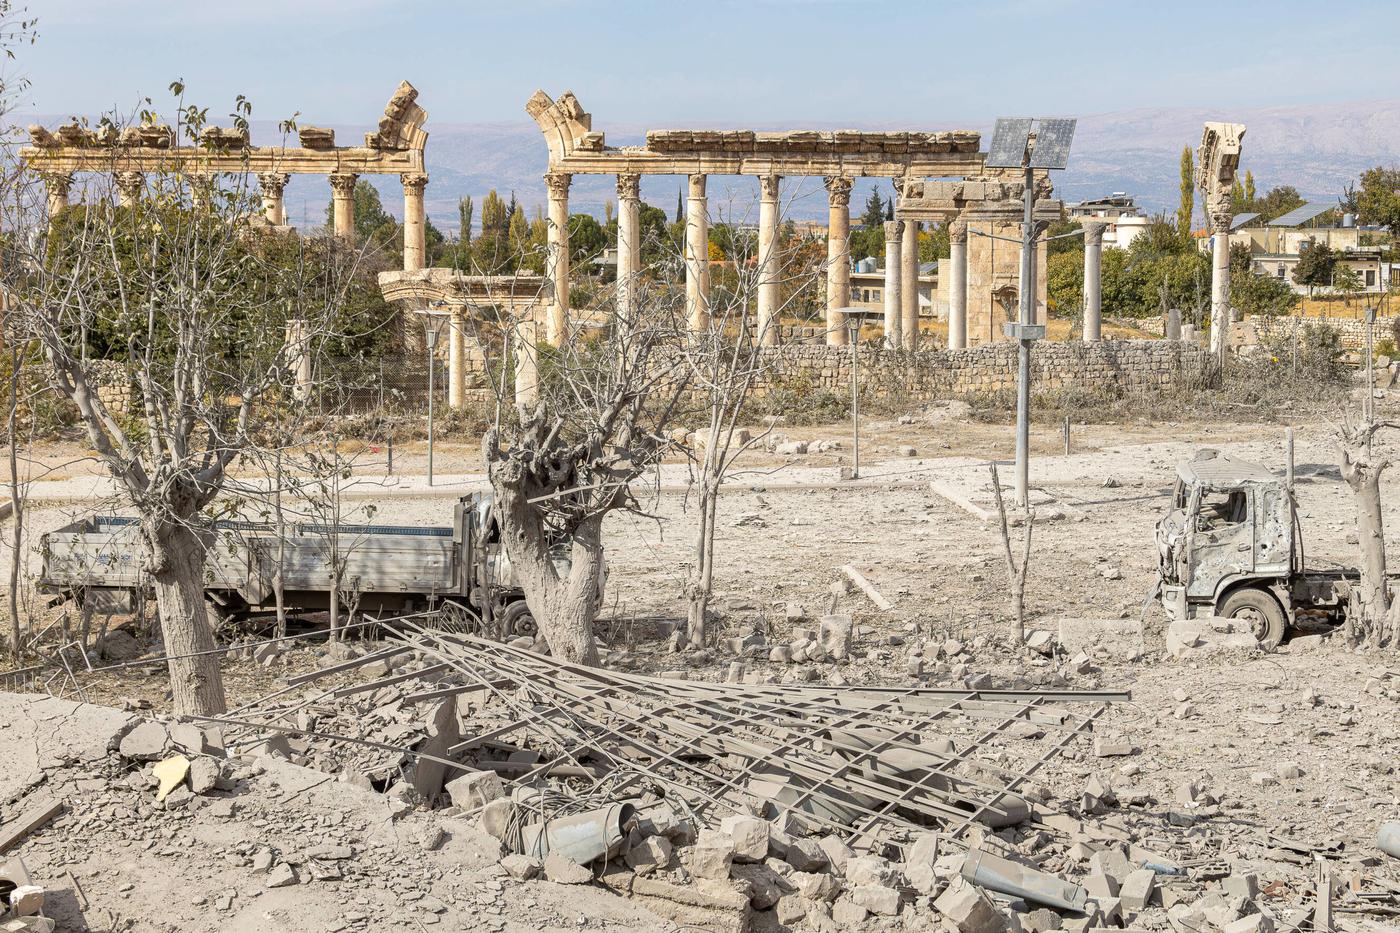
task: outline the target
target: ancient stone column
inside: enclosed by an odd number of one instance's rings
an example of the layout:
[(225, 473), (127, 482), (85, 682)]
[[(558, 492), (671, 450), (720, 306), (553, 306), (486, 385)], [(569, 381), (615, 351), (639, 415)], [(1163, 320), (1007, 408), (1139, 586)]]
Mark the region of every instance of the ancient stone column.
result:
[(68, 206), (73, 178), (72, 173), (46, 173), (42, 176), (46, 190), (48, 215), (51, 220), (57, 216), (62, 210)]
[(311, 393), (312, 372), (309, 323), (304, 319), (296, 318), (288, 321), (286, 327), (286, 340), (285, 349), (287, 365), (293, 376), (293, 397), (298, 400), (306, 400)]
[(267, 172), (258, 175), (265, 219), (273, 226), (286, 226), (286, 219), (284, 199), (284, 190), (291, 176), (287, 173)]
[(853, 180), (840, 176), (827, 176), (824, 181), (829, 196), (829, 218), (828, 223), (826, 344), (832, 346), (844, 346), (848, 344), (847, 322), (841, 309), (850, 306), (849, 203)]
[(903, 344), (901, 292), (902, 288), (901, 275), (901, 235), (904, 221), (888, 221), (883, 224), (885, 239), (885, 272), (883, 297), (885, 337), (886, 346), (891, 349), (901, 349)]
[(689, 328), (692, 332), (703, 331), (709, 324), (709, 258), (708, 219), (706, 189), (707, 176), (700, 174), (689, 175), (689, 187), (686, 208), (686, 237), (685, 250), (687, 313)]
[(912, 351), (918, 349), (920, 335), (919, 328), (919, 234), (920, 224), (916, 221), (906, 221), (901, 244), (901, 286), (902, 336), (904, 348)]
[(207, 174), (193, 173), (189, 177), (191, 204), (194, 209), (200, 211), (207, 210), (210, 206), (214, 183), (214, 178)]
[(781, 176), (769, 174), (760, 177), (760, 199), (758, 245), (757, 323), (763, 345), (773, 346), (779, 344), (780, 330), (778, 317), (781, 301), (778, 247), (779, 197)]
[(328, 176), (333, 192), (333, 234), (349, 243), (353, 243), (355, 239), (355, 222), (354, 191), (359, 175), (352, 173), (333, 173)]
[(1229, 234), (1232, 217), (1228, 215), (1216, 215), (1211, 218), (1213, 228), (1212, 247), (1212, 288), (1210, 350), (1214, 355), (1221, 355), (1228, 342), (1228, 331), (1231, 320), (1230, 295)]
[(618, 312), (628, 321), (634, 321), (639, 305), (639, 275), (641, 268), (640, 213), (639, 173), (620, 173), (617, 177), (618, 220), (617, 247), (617, 287), (616, 300)]
[(464, 308), (454, 307), (449, 310), (449, 368), (448, 377), (449, 385), (448, 398), (449, 408), (456, 409), (465, 405), (466, 389), (466, 324)]
[(948, 349), (965, 349), (967, 345), (967, 301), (968, 297), (967, 280), (968, 265), (967, 260), (968, 233), (966, 221), (959, 218), (952, 221), (949, 226), (950, 242), (950, 256), (948, 261), (949, 327)]
[(132, 207), (139, 200), (144, 184), (144, 174), (140, 172), (126, 171), (116, 173), (115, 180), (119, 195), (119, 205), (123, 207)]
[(1087, 221), (1083, 224), (1085, 251), (1083, 293), (1083, 331), (1082, 338), (1084, 342), (1098, 342), (1102, 339), (1101, 330), (1101, 261), (1103, 237), (1107, 224), (1097, 222)]
[(535, 311), (532, 307), (526, 311), (516, 323), (512, 337), (514, 356), (514, 396), (517, 409), (523, 416), (532, 410), (538, 402), (538, 373)]
[(570, 253), (568, 225), (568, 198), (572, 175), (566, 173), (550, 172), (544, 175), (548, 197), (546, 273), (552, 285), (552, 300), (547, 312), (546, 327), (546, 340), (550, 345), (560, 346), (566, 338), (568, 325)]
[(404, 271), (418, 271), (426, 267), (426, 231), (424, 201), (424, 190), (429, 180), (427, 173), (405, 173), (400, 176), (404, 194), (404, 210), (403, 251)]

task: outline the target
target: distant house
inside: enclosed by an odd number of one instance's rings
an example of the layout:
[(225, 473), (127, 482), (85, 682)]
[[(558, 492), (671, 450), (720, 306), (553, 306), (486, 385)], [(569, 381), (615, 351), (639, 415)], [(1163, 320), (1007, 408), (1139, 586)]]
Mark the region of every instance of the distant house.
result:
[[(850, 306), (875, 311), (884, 311), (885, 270), (872, 258), (867, 257), (853, 264), (851, 275), (851, 289)], [(934, 298), (938, 285), (937, 268), (938, 262), (921, 263), (919, 270), (919, 311), (921, 318), (935, 314)]]
[[(1358, 227), (1352, 215), (1344, 215), (1338, 225), (1319, 225), (1319, 218), (1336, 206), (1328, 203), (1311, 202), (1271, 221), (1257, 222), (1258, 214), (1248, 214), (1237, 217), (1229, 234), (1231, 246), (1245, 246), (1250, 250), (1252, 270), (1257, 274), (1271, 276), (1287, 283), (1296, 293), (1307, 294), (1311, 289), (1294, 281), (1293, 273), (1303, 252), (1315, 244), (1326, 245), (1338, 254), (1338, 266), (1348, 268), (1357, 274), (1365, 293), (1386, 292), (1392, 281), (1392, 264), (1382, 260), (1382, 251), (1376, 246), (1365, 244), (1368, 234), (1380, 234), (1379, 228)], [(1312, 293), (1328, 294), (1332, 291), (1327, 285), (1311, 288)], [(1209, 249), (1209, 238), (1200, 243), (1202, 249)]]
[(1124, 192), (1115, 192), (1108, 196), (1067, 205), (1069, 219), (1099, 221), (1106, 224), (1103, 246), (1126, 249), (1136, 237), (1143, 233), (1151, 219), (1136, 206), (1134, 198)]

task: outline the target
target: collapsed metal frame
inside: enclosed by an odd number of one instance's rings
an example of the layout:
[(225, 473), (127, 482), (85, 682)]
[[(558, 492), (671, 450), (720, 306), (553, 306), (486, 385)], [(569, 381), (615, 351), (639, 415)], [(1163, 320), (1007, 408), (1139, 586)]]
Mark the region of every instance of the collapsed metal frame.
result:
[[(407, 652), (419, 652), (429, 666), (331, 690), (286, 708), (254, 704), (274, 732), (304, 731), (270, 724), (312, 703), (424, 679), (456, 675), (462, 682), (402, 696), (404, 704), (446, 699), (465, 692), (485, 691), (513, 718), (502, 726), (460, 741), (432, 760), (467, 768), (460, 756), (522, 733), (551, 754), (510, 782), (531, 787), (550, 774), (593, 782), (582, 794), (619, 795), (637, 782), (650, 781), (711, 822), (721, 813), (745, 813), (751, 778), (778, 780), (794, 791), (792, 799), (776, 807), (792, 811), (807, 828), (835, 834), (856, 849), (900, 844), (914, 833), (936, 828), (957, 844), (973, 823), (1008, 804), (1017, 789), (1076, 740), (1088, 734), (1111, 703), (1131, 699), (1126, 691), (1059, 691), (805, 685), (752, 685), (664, 679), (571, 664), (501, 643), (433, 628), (434, 612), (384, 622), (394, 646), (293, 679), (268, 701), (302, 685)], [(992, 751), (1004, 755), (1018, 723), (1058, 734), (1020, 767), (1007, 767), (983, 757)], [(985, 719), (993, 723), (955, 750), (922, 741), (972, 727)], [(314, 737), (382, 748), (397, 747), (318, 731)], [(265, 724), (227, 719), (229, 725), (257, 729)], [(1060, 704), (1089, 704), (1079, 714)]]

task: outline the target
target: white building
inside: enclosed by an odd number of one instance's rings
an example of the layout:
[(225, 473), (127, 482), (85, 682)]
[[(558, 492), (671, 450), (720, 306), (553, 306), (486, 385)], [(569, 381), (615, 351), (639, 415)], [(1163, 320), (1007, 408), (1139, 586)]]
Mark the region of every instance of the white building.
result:
[(1069, 219), (1083, 220), (1092, 219), (1106, 224), (1103, 246), (1127, 249), (1133, 240), (1144, 232), (1151, 219), (1136, 206), (1134, 198), (1124, 192), (1115, 192), (1108, 196), (1067, 205)]

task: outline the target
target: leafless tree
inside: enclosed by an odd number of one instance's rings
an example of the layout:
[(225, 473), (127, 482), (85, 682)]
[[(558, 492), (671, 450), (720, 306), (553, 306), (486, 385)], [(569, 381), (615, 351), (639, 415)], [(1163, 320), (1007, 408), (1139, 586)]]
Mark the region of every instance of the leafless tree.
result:
[(631, 485), (658, 465), (667, 442), (664, 434), (688, 385), (689, 370), (675, 348), (681, 334), (679, 297), (668, 289), (638, 302), (636, 311), (619, 308), (608, 298), (579, 314), (579, 318), (610, 316), (610, 326), (594, 331), (575, 325), (559, 348), (538, 347), (543, 363), (537, 402), (518, 422), (502, 417), (483, 437), (482, 448), (502, 529), (503, 548), (537, 625), (555, 656), (592, 665), (598, 660), (593, 623), (602, 605), (605, 569), (602, 529), (605, 516), (618, 509), (641, 511)]
[[(85, 199), (46, 222), (32, 206), (23, 217), (34, 236), (14, 236), (4, 267), (5, 283), (20, 331), (42, 347), (56, 391), (74, 405), (93, 447), (140, 520), (149, 574), (155, 590), (177, 713), (216, 714), (226, 707), (222, 678), (203, 596), (205, 549), (210, 539), (209, 508), (223, 488), (229, 466), (252, 447), (263, 408), (292, 391), (284, 349), (287, 321), (292, 307), (316, 329), (335, 333), (345, 280), (285, 257), (309, 247), (253, 228), (261, 207), (247, 171), (200, 178), (172, 172), (147, 176), (145, 195), (131, 205), (114, 207), (109, 175), (90, 177)], [(99, 390), (98, 371), (104, 365), (130, 387), (133, 411), (124, 416)], [(198, 146), (205, 112), (180, 100), (175, 139)], [(235, 117), (244, 126), (251, 108), (240, 98)]]
[(1009, 521), (995, 462), (989, 464), (992, 486), (999, 519), (999, 527), (1006, 562), (1011, 599), (1012, 621), (1011, 635), (1017, 644), (1025, 643), (1024, 607), (1024, 592), (1030, 557), (1034, 518), (1034, 510), (1028, 507), (1025, 518), (1021, 557), (1018, 565), (1013, 552)]
[(1340, 463), (1342, 477), (1352, 491), (1356, 509), (1356, 525), (1360, 562), (1360, 581), (1351, 589), (1345, 630), (1348, 640), (1355, 644), (1378, 646), (1400, 646), (1400, 604), (1395, 601), (1388, 578), (1380, 484), (1382, 476), (1391, 461), (1372, 452), (1372, 438), (1380, 429), (1400, 426), (1388, 421), (1371, 421), (1357, 425), (1344, 423), (1340, 432)]

